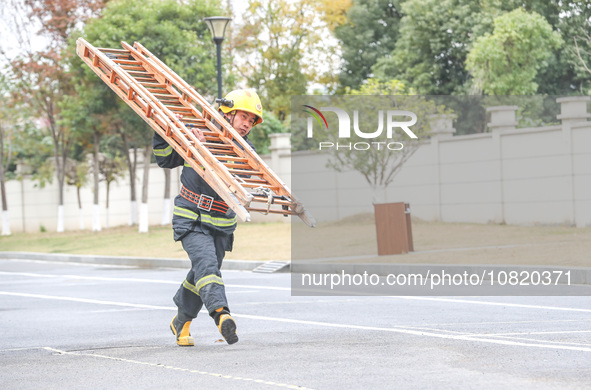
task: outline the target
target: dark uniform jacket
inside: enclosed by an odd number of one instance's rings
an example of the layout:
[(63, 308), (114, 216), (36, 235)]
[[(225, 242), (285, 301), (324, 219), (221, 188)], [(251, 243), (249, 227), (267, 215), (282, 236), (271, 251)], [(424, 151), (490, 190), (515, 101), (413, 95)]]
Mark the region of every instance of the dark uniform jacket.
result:
[[(194, 194), (214, 198), (214, 206), (209, 210), (187, 199), (180, 194), (175, 198), (173, 216), (173, 228), (175, 232), (175, 240), (181, 239), (189, 231), (206, 231), (228, 235), (232, 235), (236, 227), (237, 220), (235, 212), (228, 208), (226, 213), (216, 210), (223, 200), (205, 181), (158, 133), (154, 133), (153, 142), (153, 151), (159, 166), (163, 168), (174, 168), (182, 165), (181, 182), (184, 188)], [(246, 142), (254, 149), (252, 142), (245, 137)], [(208, 197), (206, 204), (210, 202)]]

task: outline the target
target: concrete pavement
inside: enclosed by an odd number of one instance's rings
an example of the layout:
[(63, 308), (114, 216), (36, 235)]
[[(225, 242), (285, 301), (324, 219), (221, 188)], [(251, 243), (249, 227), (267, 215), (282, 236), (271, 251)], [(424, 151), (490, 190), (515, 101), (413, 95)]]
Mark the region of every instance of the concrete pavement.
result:
[(250, 389), (354, 389), (367, 388), (390, 389), (452, 389), (463, 388), (582, 389), (591, 385), (591, 297), (299, 297), (290, 295), (290, 274), (262, 274), (228, 270), (223, 273), (231, 309), (238, 322), (239, 343), (231, 346), (219, 341), (220, 336), (211, 319), (204, 312), (193, 322), (191, 330), (196, 340), (196, 347), (177, 347), (168, 326), (175, 311), (171, 298), (185, 275), (185, 270), (170, 268), (149, 269), (126, 266), (52, 262), (36, 259), (13, 259), (0, 261), (0, 379), (3, 389), (68, 389), (91, 388), (111, 389), (212, 388)]

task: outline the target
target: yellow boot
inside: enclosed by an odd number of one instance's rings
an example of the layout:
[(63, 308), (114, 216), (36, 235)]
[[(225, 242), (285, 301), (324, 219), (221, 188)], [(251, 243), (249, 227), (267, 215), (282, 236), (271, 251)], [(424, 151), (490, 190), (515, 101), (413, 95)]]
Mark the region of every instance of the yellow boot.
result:
[(228, 344), (233, 344), (238, 342), (238, 337), (236, 331), (236, 324), (234, 320), (228, 312), (223, 309), (225, 308), (221, 308), (216, 310), (217, 313), (219, 313), (216, 320), (217, 326), (220, 332)]
[(193, 337), (191, 337), (189, 329), (190, 327), (191, 321), (184, 322), (184, 324), (177, 320), (177, 315), (171, 321), (170, 327), (173, 333), (176, 337), (177, 344), (180, 346), (194, 346), (194, 341)]

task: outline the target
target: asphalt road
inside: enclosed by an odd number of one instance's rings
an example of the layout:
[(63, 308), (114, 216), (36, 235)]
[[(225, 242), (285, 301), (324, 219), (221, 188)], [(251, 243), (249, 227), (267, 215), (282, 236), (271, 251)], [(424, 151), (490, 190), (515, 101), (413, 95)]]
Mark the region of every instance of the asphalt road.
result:
[(190, 329), (196, 341), (196, 347), (177, 347), (168, 326), (176, 310), (171, 299), (186, 272), (176, 269), (146, 269), (19, 260), (1, 260), (0, 268), (0, 388), (5, 389), (271, 389), (275, 388), (340, 389), (471, 389), (519, 388), (524, 389), (591, 389), (591, 297), (291, 297), (289, 274), (261, 274), (237, 271), (224, 272), (230, 306), (238, 322), (239, 343), (230, 346), (222, 342), (213, 321), (202, 312)]

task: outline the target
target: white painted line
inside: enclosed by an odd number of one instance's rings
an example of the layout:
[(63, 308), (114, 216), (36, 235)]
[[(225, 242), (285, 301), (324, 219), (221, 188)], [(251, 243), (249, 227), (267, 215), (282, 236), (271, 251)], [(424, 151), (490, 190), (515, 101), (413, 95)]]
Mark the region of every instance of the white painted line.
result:
[(486, 337), (497, 337), (505, 339), (516, 340), (522, 340), (552, 344), (565, 345), (572, 345), (586, 347), (591, 347), (591, 344), (587, 343), (573, 342), (561, 341), (543, 340), (523, 337), (505, 336), (485, 335), (481, 335), (481, 336)]
[(36, 350), (44, 348), (45, 347), (25, 347), (21, 348), (16, 348), (4, 349), (0, 350), (0, 354), (2, 352), (8, 352), (21, 351), (32, 350)]
[[(156, 279), (132, 278), (116, 278), (108, 277), (88, 276), (84, 276), (68, 274), (47, 274), (23, 272), (12, 272), (0, 271), (0, 275), (23, 276), (45, 278), (63, 278), (81, 280), (92, 280), (103, 281), (124, 282), (150, 283), (161, 284), (167, 284), (180, 285), (183, 281), (175, 281)], [(257, 286), (233, 284), (227, 284), (226, 287), (237, 288), (259, 289), (272, 290), (291, 291), (291, 288), (270, 286)]]
[(117, 302), (113, 301), (106, 301), (90, 299), (78, 298), (71, 297), (53, 296), (40, 294), (18, 293), (0, 291), (0, 295), (16, 296), (40, 299), (44, 299), (59, 300), (76, 302), (96, 304), (103, 305), (110, 305), (128, 307), (142, 308), (146, 309), (167, 310), (178, 310), (174, 307), (161, 306), (138, 304)]
[[(499, 302), (482, 301), (462, 299), (457, 299), (430, 297), (408, 296), (380, 296), (380, 298), (435, 301), (441, 302), (474, 304), (535, 309), (582, 312), (587, 312), (591, 313), (591, 309), (572, 308), (552, 306), (522, 304)], [(180, 282), (167, 280), (135, 278), (118, 278), (74, 275), (68, 274), (47, 274), (20, 272), (10, 272), (0, 271), (0, 275), (14, 275), (35, 277), (48, 278), (66, 278), (84, 280), (93, 280), (123, 282), (131, 282), (180, 285)], [(259, 286), (236, 284), (227, 284), (226, 286), (230, 288), (262, 289), (266, 290), (291, 291), (291, 287)]]
[[(578, 323), (580, 322), (591, 321), (591, 318), (584, 318), (580, 319), (556, 320), (546, 320), (514, 321), (497, 321), (475, 322), (464, 322), (442, 323), (426, 323), (425, 326), (460, 326), (483, 325), (493, 325), (516, 324), (537, 324), (552, 323), (574, 322)], [(412, 326), (411, 324), (407, 326)], [(403, 326), (407, 325), (400, 325)]]
[(180, 371), (216, 377), (223, 379), (252, 382), (278, 387), (303, 390), (312, 390), (312, 389), (296, 385), (292, 385), (259, 379), (239, 377), (235, 376), (203, 371), (165, 365), (158, 363), (152, 363), (104, 355), (91, 353), (69, 352), (49, 347), (43, 347), (45, 350), (63, 355), (98, 358), (111, 360), (128, 363), (136, 364), (158, 368)]
[[(564, 345), (551, 345), (535, 343), (527, 343), (483, 338), (479, 336), (454, 335), (433, 333), (402, 328), (388, 328), (357, 325), (340, 324), (324, 322), (301, 320), (288, 319), (275, 317), (270, 317), (233, 313), (233, 317), (278, 322), (293, 323), (298, 324), (327, 327), (389, 332), (446, 339), (488, 343), (512, 346), (519, 346), (539, 348), (573, 350), (587, 352), (591, 352), (591, 347), (576, 347)], [(0, 291), (0, 295), (18, 296), (43, 299), (49, 299), (118, 306), (149, 308), (163, 310), (178, 310), (174, 307), (158, 306), (126, 303), (110, 301), (103, 301), (87, 299), (68, 297), (53, 296), (37, 294), (18, 293), (6, 292)]]
[(140, 268), (136, 266), (124, 265), (113, 264), (93, 263), (81, 263), (77, 262), (57, 261), (44, 260), (22, 259), (0, 259), (0, 262), (4, 261), (15, 262), (41, 263), (48, 264), (58, 264), (76, 266), (99, 267), (103, 267), (126, 268)]
[(238, 318), (245, 318), (250, 319), (272, 321), (294, 323), (327, 327), (367, 330), (372, 331), (381, 331), (406, 334), (417, 336), (422, 336), (446, 339), (468, 341), (474, 341), (493, 344), (498, 344), (502, 345), (552, 349), (560, 349), (587, 352), (591, 352), (591, 347), (573, 347), (565, 345), (550, 345), (535, 343), (527, 343), (502, 340), (488, 339), (476, 336), (456, 335), (432, 333), (400, 328), (387, 328), (356, 325), (340, 324), (302, 320), (285, 319), (274, 317), (268, 317), (239, 314), (232, 314)]
[(560, 334), (583, 333), (591, 333), (591, 330), (566, 330), (564, 331), (549, 331), (529, 332), (507, 333), (490, 333), (486, 335), (488, 336), (518, 336), (529, 335)]
[(572, 308), (552, 306), (536, 305), (522, 304), (499, 302), (482, 301), (461, 299), (440, 298), (428, 297), (400, 296), (389, 296), (388, 298), (411, 300), (419, 300), (443, 302), (458, 303), (462, 303), (482, 305), (502, 306), (507, 307), (513, 307), (533, 309), (554, 310), (565, 311), (584, 312), (591, 313), (591, 309)]

